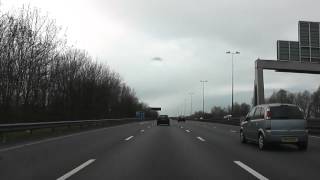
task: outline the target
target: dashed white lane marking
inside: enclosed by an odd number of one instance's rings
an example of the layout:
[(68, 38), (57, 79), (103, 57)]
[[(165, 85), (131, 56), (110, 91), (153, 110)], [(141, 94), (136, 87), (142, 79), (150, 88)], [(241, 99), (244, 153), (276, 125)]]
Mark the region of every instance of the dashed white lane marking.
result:
[(236, 164), (247, 171), (254, 176), (260, 180), (267, 180), (269, 179), (265, 177), (259, 173), (248, 166), (239, 161), (234, 161), (235, 165)]
[(95, 159), (91, 159), (87, 161), (74, 169), (64, 175), (57, 179), (58, 180), (64, 180), (70, 177), (74, 174), (76, 173), (87, 166), (95, 161)]
[(204, 142), (206, 140), (201, 137), (197, 137), (198, 140), (199, 138), (199, 140)]
[(142, 133), (145, 131), (143, 129), (139, 131)]
[(134, 137), (135, 136), (130, 136), (125, 139), (127, 141)]
[(230, 132), (234, 133), (238, 132), (234, 130), (230, 130)]
[(311, 135), (308, 137), (316, 138), (320, 139), (320, 137), (318, 136), (311, 136)]
[(183, 129), (184, 127), (183, 126), (179, 127)]
[(151, 128), (149, 125), (147, 128)]
[(189, 133), (190, 133), (190, 130), (184, 130)]

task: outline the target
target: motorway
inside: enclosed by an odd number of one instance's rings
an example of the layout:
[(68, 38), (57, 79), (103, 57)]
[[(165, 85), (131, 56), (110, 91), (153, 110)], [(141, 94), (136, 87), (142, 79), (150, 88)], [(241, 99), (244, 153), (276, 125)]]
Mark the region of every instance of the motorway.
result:
[(68, 179), (78, 179), (82, 180), (95, 179), (171, 179), (211, 179), (238, 179), (242, 180), (255, 179), (319, 179), (320, 173), (320, 136), (309, 136), (309, 147), (307, 151), (299, 151), (295, 146), (287, 145), (278, 146), (264, 151), (259, 151), (256, 144), (240, 144), (238, 127), (220, 124), (189, 121), (185, 123), (179, 123), (171, 120), (171, 126), (155, 126), (155, 121), (149, 121), (91, 130), (69, 135), (7, 147), (0, 147), (0, 180), (32, 179), (32, 180), (55, 179), (61, 180)]

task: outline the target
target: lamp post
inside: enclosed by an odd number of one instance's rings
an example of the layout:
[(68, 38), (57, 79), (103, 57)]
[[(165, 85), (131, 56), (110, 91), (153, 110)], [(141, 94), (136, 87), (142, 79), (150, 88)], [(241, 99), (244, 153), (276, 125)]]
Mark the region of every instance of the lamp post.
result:
[(232, 73), (231, 71), (232, 75), (232, 91), (231, 89), (232, 93), (231, 108), (231, 115), (233, 114), (234, 98), (234, 55), (239, 54), (241, 53), (237, 51), (234, 52), (228, 51), (227, 50), (226, 54), (231, 54), (232, 58), (232, 71), (231, 69)]
[(195, 94), (192, 92), (189, 93), (190, 97), (190, 116), (191, 116), (193, 112), (192, 107), (193, 109), (192, 104), (192, 96)]
[(184, 118), (186, 114), (186, 104), (187, 100), (188, 99), (184, 98), (184, 109), (183, 114)]
[[(202, 97), (203, 104), (202, 113), (203, 111), (203, 116), (204, 116), (204, 86), (206, 82), (209, 82), (206, 80), (200, 80), (200, 81), (202, 84), (202, 93), (203, 99)], [(204, 118), (204, 117), (203, 117), (203, 118)]]

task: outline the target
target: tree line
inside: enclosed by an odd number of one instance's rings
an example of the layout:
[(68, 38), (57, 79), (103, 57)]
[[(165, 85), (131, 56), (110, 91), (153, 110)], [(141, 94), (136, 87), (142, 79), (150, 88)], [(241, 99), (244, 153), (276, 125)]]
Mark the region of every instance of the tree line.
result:
[(145, 111), (147, 116), (153, 116), (158, 114), (149, 110), (148, 106), (144, 103), (140, 102), (132, 89), (124, 83), (119, 74), (113, 71), (107, 66), (95, 62), (87, 52), (67, 45), (66, 38), (61, 38), (61, 28), (56, 25), (55, 21), (47, 17), (41, 15), (38, 9), (32, 9), (28, 7), (24, 7), (16, 13), (4, 13), (0, 14), (0, 123), (5, 123), (39, 121), (92, 119), (107, 118), (134, 117), (137, 111)]
[(233, 113), (232, 113), (231, 106), (226, 107), (216, 106), (212, 107), (210, 112), (208, 113), (205, 112), (204, 115), (202, 111), (198, 111), (193, 114), (192, 117), (195, 118), (203, 117), (206, 119), (214, 118), (219, 119), (223, 118), (224, 116), (232, 114), (233, 116), (234, 117), (242, 117), (246, 115), (249, 111), (251, 107), (250, 105), (246, 103), (241, 103), (240, 105), (237, 101), (236, 103), (235, 101), (233, 109)]
[(302, 110), (306, 118), (310, 118), (309, 117), (313, 118), (320, 117), (320, 85), (319, 87), (316, 91), (312, 93), (306, 90), (302, 92), (294, 93), (292, 93), (283, 89), (281, 89), (278, 91), (273, 92), (271, 96), (265, 100), (268, 103), (284, 103), (295, 104), (299, 106)]
[[(286, 90), (282, 89), (275, 91), (267, 98), (265, 100), (266, 103), (282, 103), (295, 104), (299, 106), (303, 112), (306, 118), (316, 118), (320, 117), (320, 86), (316, 91), (312, 93), (306, 90), (302, 92), (293, 93)], [(193, 114), (192, 117), (196, 117), (213, 118), (218, 118), (216, 119), (222, 118), (227, 115), (231, 114), (235, 117), (244, 117), (250, 110), (252, 106), (246, 103), (242, 103), (240, 104), (236, 102), (233, 109), (233, 113), (231, 113), (231, 106), (226, 107), (216, 106), (212, 107), (210, 113), (205, 113), (204, 115), (202, 111), (198, 111)]]

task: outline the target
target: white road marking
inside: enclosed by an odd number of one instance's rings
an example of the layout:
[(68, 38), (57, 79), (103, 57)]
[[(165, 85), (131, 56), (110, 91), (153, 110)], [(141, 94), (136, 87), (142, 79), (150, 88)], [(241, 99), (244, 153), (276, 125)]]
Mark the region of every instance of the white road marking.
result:
[(64, 175), (57, 179), (58, 180), (64, 180), (70, 177), (74, 174), (76, 173), (87, 166), (95, 161), (95, 159), (91, 159), (87, 161), (74, 169)]
[(199, 138), (199, 140), (204, 142), (206, 140), (200, 137), (197, 137), (198, 140)]
[(309, 137), (315, 138), (319, 138), (320, 140), (320, 137), (318, 136), (314, 136), (310, 135)]
[(149, 125), (147, 128), (151, 128)]
[(183, 126), (179, 127), (183, 129)]
[(130, 136), (125, 139), (127, 141), (134, 137), (135, 136)]
[(239, 161), (234, 161), (235, 165), (236, 164), (247, 171), (254, 176), (260, 180), (267, 180), (269, 179), (265, 177), (248, 166)]
[(230, 132), (234, 133), (238, 132), (234, 130), (230, 130)]
[(190, 130), (186, 130), (186, 132), (190, 133)]
[(21, 148), (26, 147), (43, 143), (54, 141), (66, 138), (82, 135), (97, 132), (102, 131), (108, 129), (118, 128), (122, 126), (126, 126), (127, 124), (118, 126), (110, 127), (100, 128), (98, 129), (85, 131), (85, 132), (76, 133), (68, 135), (62, 136), (41, 140), (34, 142), (18, 145), (6, 148), (4, 148), (0, 149), (0, 152), (4, 152)]
[(142, 133), (145, 131), (143, 129), (139, 131)]

